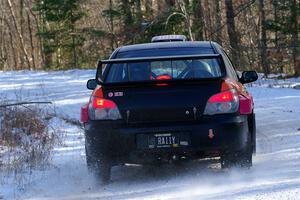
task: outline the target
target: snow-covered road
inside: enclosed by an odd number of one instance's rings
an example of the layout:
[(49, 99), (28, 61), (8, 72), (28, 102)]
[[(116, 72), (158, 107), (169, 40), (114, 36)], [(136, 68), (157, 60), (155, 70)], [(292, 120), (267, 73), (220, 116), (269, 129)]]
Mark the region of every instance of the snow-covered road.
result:
[[(221, 170), (217, 160), (206, 160), (190, 162), (180, 167), (176, 166), (164, 166), (160, 168), (132, 166), (113, 167), (112, 183), (104, 187), (97, 186), (87, 172), (83, 145), (84, 141), (82, 130), (75, 126), (60, 121), (62, 129), (66, 134), (63, 146), (56, 147), (51, 167), (45, 170), (36, 170), (30, 174), (26, 174), (28, 183), (19, 188), (8, 177), (0, 183), (0, 199), (51, 199), (273, 199), (300, 199), (300, 90), (284, 88), (251, 87), (250, 92), (254, 95), (257, 120), (257, 154), (254, 158), (254, 166), (249, 170), (234, 169), (230, 171)], [(13, 100), (16, 93), (27, 100), (47, 100), (55, 102), (58, 114), (78, 119), (80, 106), (86, 102), (90, 93), (85, 87), (86, 80), (94, 76), (94, 70), (75, 70), (62, 72), (0, 72), (0, 96)]]

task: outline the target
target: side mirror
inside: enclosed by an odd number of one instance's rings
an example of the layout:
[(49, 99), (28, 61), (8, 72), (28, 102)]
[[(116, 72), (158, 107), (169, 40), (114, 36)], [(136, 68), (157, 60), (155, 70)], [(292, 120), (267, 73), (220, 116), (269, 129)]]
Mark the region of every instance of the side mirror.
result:
[(243, 72), (242, 73), (242, 77), (241, 75), (240, 81), (242, 84), (246, 83), (250, 83), (256, 81), (258, 79), (258, 75), (257, 75), (256, 71), (245, 71)]
[(96, 79), (91, 79), (87, 81), (87, 88), (90, 90), (94, 90), (97, 86), (98, 84)]

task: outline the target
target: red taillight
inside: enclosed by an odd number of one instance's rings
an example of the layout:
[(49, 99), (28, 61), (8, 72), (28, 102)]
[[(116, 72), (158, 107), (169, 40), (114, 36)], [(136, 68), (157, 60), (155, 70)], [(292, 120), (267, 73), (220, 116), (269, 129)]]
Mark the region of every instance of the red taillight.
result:
[(109, 100), (102, 97), (104, 97), (102, 88), (103, 87), (99, 86), (93, 91), (90, 101), (88, 111), (88, 115), (89, 119), (94, 120), (115, 120), (120, 119), (122, 118), (118, 108), (116, 104), (111, 100)]
[(252, 113), (253, 111), (253, 99), (251, 95), (246, 93), (244, 94), (240, 91), (243, 91), (243, 86), (235, 81), (231, 79), (226, 79), (222, 82), (221, 91), (226, 91), (234, 89), (237, 91), (239, 104), (239, 113), (243, 115), (247, 115)]
[(209, 101), (210, 103), (225, 102), (233, 101), (234, 98), (233, 95), (232, 91), (228, 90), (230, 91), (223, 92), (215, 95), (210, 98)]
[(97, 109), (101, 108), (99, 109), (104, 108), (115, 108), (117, 107), (115, 103), (114, 102), (103, 98), (93, 97), (92, 100), (93, 108)]
[(86, 105), (81, 107), (81, 112), (80, 121), (83, 123), (87, 123), (89, 118), (88, 115), (88, 104), (86, 104)]
[(88, 113), (91, 120), (114, 120), (121, 119), (121, 116), (119, 110), (117, 106), (113, 101), (99, 97), (92, 96), (89, 108), (89, 112)]
[(214, 95), (210, 97), (206, 105), (204, 112), (205, 115), (210, 115), (219, 114), (232, 113), (237, 112), (239, 107), (239, 102), (238, 95), (235, 89), (229, 89), (231, 90), (224, 91), (220, 93)]

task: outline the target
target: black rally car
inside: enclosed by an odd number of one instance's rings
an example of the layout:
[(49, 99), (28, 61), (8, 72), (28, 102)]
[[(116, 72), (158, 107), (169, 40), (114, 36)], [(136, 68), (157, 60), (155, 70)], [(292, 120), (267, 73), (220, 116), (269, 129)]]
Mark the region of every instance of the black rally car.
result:
[(246, 71), (238, 76), (230, 60), (220, 45), (214, 42), (190, 42), (180, 38), (164, 36), (155, 38), (151, 43), (126, 46), (119, 48), (113, 52), (109, 60), (103, 60), (99, 62), (95, 79), (89, 80), (87, 84), (88, 89), (93, 90), (89, 103), (81, 108), (81, 118), (85, 128), (85, 139), (86, 157), (88, 168), (98, 174), (101, 181), (109, 181), (111, 166), (127, 163), (150, 164), (173, 160), (196, 159), (206, 157), (219, 157), (223, 168), (235, 165), (248, 167), (252, 166), (252, 155), (255, 150), (255, 116), (253, 110), (253, 99), (242, 84), (257, 81), (257, 74), (253, 71)]

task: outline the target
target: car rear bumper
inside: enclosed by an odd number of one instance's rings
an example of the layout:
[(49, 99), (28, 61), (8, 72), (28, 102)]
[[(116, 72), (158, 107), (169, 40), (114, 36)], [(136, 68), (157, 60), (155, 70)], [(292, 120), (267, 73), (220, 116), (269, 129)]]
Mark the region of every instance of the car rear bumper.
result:
[[(85, 126), (85, 131), (86, 141), (93, 150), (99, 153), (107, 155), (116, 162), (130, 162), (134, 163), (147, 162), (157, 158), (171, 155), (198, 157), (202, 155), (215, 155), (229, 150), (232, 151), (238, 151), (245, 147), (249, 139), (249, 133), (247, 116), (220, 116), (208, 117), (200, 121), (188, 122), (181, 122), (146, 124), (125, 124), (124, 122), (110, 121), (89, 121)], [(175, 133), (180, 134), (185, 134), (189, 136), (190, 141), (189, 145), (184, 147), (160, 148), (148, 148), (145, 146), (138, 145), (139, 136), (142, 135), (162, 133)]]

